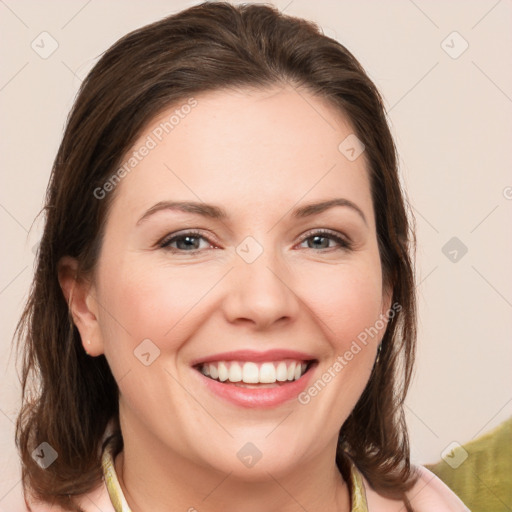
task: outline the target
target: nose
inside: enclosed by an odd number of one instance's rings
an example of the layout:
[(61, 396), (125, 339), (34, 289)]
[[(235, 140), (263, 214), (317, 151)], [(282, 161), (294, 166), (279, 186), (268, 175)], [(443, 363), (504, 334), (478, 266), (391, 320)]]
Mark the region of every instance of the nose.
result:
[(225, 315), (231, 323), (246, 323), (258, 330), (267, 329), (274, 324), (280, 324), (291, 323), (296, 319), (300, 308), (300, 301), (294, 289), (293, 277), (282, 260), (270, 249), (264, 249), (261, 255), (253, 262), (249, 263), (237, 255), (235, 266), (228, 276), (228, 291), (224, 304)]

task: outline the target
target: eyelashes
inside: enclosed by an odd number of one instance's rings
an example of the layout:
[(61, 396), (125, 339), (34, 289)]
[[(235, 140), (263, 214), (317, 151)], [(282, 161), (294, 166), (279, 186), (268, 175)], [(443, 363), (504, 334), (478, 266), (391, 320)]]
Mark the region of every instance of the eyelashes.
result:
[[(208, 249), (213, 246), (216, 247), (203, 232), (195, 230), (190, 230), (185, 232), (169, 234), (156, 245), (161, 248), (177, 254), (200, 255), (203, 251), (200, 247), (200, 240), (207, 241)], [(307, 233), (299, 242), (299, 245), (311, 240), (311, 245), (305, 249), (320, 253), (325, 252), (340, 251), (338, 250), (348, 251), (352, 250), (352, 244), (346, 237), (334, 231), (323, 229), (318, 229)], [(322, 240), (327, 240), (327, 247), (319, 247), (315, 248), (315, 244)], [(338, 245), (334, 247), (329, 246), (329, 241), (333, 241)], [(176, 243), (176, 247), (171, 246)]]
[[(172, 234), (167, 236), (158, 244), (161, 248), (170, 250), (172, 252), (180, 252), (193, 254), (199, 251), (193, 246), (196, 244), (190, 244), (190, 240), (196, 239), (196, 240), (200, 239), (207, 240), (210, 246), (215, 244), (211, 243), (208, 238), (204, 236), (202, 232), (193, 230), (176, 234)], [(193, 251), (176, 248), (171, 247), (171, 244), (180, 241), (186, 241), (185, 247), (192, 247)]]

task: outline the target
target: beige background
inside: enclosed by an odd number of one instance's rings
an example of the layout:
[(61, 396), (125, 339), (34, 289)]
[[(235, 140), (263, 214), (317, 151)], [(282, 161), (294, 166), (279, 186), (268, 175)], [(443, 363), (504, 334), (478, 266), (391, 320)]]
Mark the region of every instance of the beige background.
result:
[[(401, 159), (401, 168), (417, 221), (418, 251), (418, 285), (420, 314), (418, 359), (415, 379), (406, 405), (414, 462), (424, 463), (438, 460), (443, 449), (453, 441), (463, 443), (496, 425), (512, 414), (511, 366), (512, 298), (512, 177), (510, 173), (512, 156), (512, 4), (505, 0), (444, 1), (406, 0), (386, 1), (334, 1), (277, 0), (273, 3), (289, 14), (313, 19), (354, 53), (384, 94)], [(0, 370), (2, 377), (0, 392), (0, 510), (8, 510), (20, 489), (17, 458), (13, 438), (19, 391), (11, 348), (12, 334), (30, 285), (34, 259), (32, 249), (39, 237), (41, 226), (33, 221), (42, 205), (43, 196), (66, 117), (81, 81), (103, 51), (126, 32), (198, 2), (186, 1), (27, 1), (1, 0), (0, 5), (1, 42), (0, 101), (2, 115), (0, 213), (1, 238), (0, 297), (1, 317)], [(453, 263), (441, 250), (454, 235), (469, 249)], [(51, 49), (49, 36), (37, 36), (45, 30), (59, 44), (55, 52), (44, 60), (30, 46), (45, 37), (45, 49)], [(459, 57), (453, 58), (466, 44), (470, 45)]]

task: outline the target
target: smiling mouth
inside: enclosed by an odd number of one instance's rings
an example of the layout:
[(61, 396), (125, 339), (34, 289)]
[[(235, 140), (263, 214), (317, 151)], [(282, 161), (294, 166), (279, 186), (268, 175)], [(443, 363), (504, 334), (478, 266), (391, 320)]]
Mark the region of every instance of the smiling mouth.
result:
[(261, 388), (281, 386), (299, 379), (312, 367), (316, 360), (311, 360), (307, 361), (286, 359), (286, 360), (266, 362), (238, 361), (217, 361), (200, 364), (195, 366), (195, 369), (202, 373), (207, 378), (226, 384), (231, 384), (238, 387), (255, 388)]

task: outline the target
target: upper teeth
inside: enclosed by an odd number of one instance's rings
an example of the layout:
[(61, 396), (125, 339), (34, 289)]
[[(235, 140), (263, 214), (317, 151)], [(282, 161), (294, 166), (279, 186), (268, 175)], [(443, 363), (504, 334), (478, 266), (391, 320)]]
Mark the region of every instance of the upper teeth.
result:
[(250, 384), (265, 383), (271, 383), (297, 380), (303, 375), (307, 367), (307, 363), (300, 361), (282, 361), (258, 363), (254, 362), (220, 361), (201, 365), (200, 370), (203, 374), (215, 380), (235, 382), (242, 382)]

